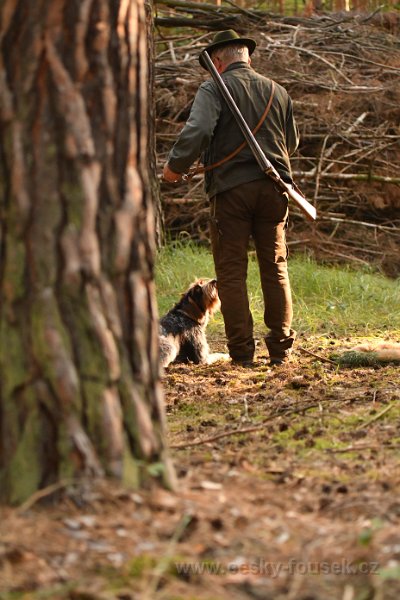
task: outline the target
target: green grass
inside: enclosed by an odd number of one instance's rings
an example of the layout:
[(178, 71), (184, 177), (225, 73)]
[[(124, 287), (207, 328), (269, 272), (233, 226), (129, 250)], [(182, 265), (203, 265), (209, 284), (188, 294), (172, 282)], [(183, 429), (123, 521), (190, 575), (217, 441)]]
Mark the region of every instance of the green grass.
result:
[[(400, 282), (369, 271), (364, 268), (358, 269), (346, 267), (319, 265), (312, 259), (299, 255), (289, 260), (289, 266), (294, 304), (294, 328), (300, 332), (310, 335), (316, 334), (339, 337), (349, 335), (361, 337), (378, 336), (390, 336), (394, 339), (400, 335)], [(212, 254), (208, 248), (191, 243), (174, 242), (163, 248), (157, 257), (156, 270), (156, 281), (159, 310), (161, 315), (172, 307), (186, 287), (197, 277), (215, 277)], [(264, 332), (263, 317), (263, 304), (256, 258), (251, 252), (249, 261), (248, 282), (250, 302), (255, 324), (256, 333)], [(210, 324), (210, 333), (223, 333), (222, 317), (219, 312)]]

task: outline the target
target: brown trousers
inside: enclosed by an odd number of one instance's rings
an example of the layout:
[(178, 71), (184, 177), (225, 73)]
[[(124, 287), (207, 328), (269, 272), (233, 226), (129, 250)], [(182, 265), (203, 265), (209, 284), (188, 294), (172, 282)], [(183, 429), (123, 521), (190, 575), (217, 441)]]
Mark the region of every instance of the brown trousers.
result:
[(287, 196), (277, 189), (272, 180), (264, 179), (243, 184), (215, 196), (211, 200), (211, 210), (210, 227), (212, 247), (222, 311), (230, 356), (234, 360), (251, 360), (254, 354), (253, 321), (249, 306), (247, 287), (248, 247), (250, 235), (254, 241), (259, 266), (264, 305), (264, 321), (269, 331), (265, 338), (270, 357), (280, 359), (284, 358), (289, 354), (295, 338), (295, 332), (291, 329), (292, 315), (292, 302), (290, 285), (287, 268), (287, 251), (285, 231), (288, 217), (288, 203)]

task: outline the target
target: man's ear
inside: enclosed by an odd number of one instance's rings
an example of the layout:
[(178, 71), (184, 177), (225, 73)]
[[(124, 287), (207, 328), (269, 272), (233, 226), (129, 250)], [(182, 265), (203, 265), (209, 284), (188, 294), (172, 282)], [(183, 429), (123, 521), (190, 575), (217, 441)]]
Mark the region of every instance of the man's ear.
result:
[(221, 62), (219, 58), (220, 57), (215, 56), (212, 60), (212, 61), (214, 65), (217, 70), (218, 72), (220, 67)]

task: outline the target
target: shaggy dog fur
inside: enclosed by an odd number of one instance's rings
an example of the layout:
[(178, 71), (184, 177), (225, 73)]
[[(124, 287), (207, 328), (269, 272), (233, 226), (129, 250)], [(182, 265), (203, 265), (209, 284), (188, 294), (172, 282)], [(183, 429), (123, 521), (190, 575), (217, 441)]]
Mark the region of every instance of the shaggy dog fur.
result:
[(205, 332), (209, 318), (220, 306), (220, 301), (218, 296), (216, 279), (210, 280), (199, 279), (190, 285), (177, 304), (165, 315), (160, 319), (160, 359), (162, 367), (166, 367), (173, 362), (192, 362), (196, 364), (210, 364), (220, 359), (226, 359), (227, 355), (219, 353), (210, 354)]

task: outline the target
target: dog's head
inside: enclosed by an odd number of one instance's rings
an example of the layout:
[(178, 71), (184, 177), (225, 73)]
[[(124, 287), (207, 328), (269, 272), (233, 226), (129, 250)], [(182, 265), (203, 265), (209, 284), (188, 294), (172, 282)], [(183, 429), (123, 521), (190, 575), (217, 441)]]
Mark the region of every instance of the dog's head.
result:
[(182, 295), (181, 302), (185, 310), (186, 314), (195, 320), (200, 320), (209, 314), (211, 315), (220, 308), (220, 300), (218, 295), (217, 284), (216, 280), (199, 279), (192, 283), (186, 292)]

